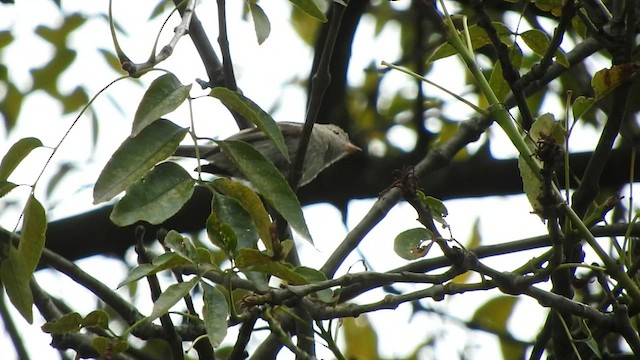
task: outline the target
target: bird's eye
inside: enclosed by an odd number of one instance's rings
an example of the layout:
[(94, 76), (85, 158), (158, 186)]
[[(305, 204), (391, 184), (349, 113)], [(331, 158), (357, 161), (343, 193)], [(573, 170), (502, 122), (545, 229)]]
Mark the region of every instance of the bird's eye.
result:
[(336, 129), (334, 129), (332, 130), (335, 135), (339, 135), (339, 131)]

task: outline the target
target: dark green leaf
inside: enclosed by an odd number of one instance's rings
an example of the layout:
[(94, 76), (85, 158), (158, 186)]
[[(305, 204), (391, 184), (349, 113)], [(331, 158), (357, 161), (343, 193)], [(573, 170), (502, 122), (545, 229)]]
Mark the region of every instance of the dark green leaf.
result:
[(18, 140), (15, 144), (14, 143), (5, 155), (0, 163), (0, 180), (2, 181), (7, 180), (9, 176), (15, 169), (26, 157), (31, 151), (39, 147), (43, 146), (42, 142), (36, 138), (30, 137)]
[(174, 74), (168, 73), (155, 79), (145, 93), (139, 105), (134, 118), (132, 132), (133, 137), (137, 136), (144, 128), (161, 117), (177, 109), (186, 99), (189, 95), (191, 85), (182, 85)]
[(140, 178), (157, 163), (171, 156), (187, 132), (186, 128), (182, 128), (167, 120), (162, 119), (154, 122), (147, 127), (135, 137), (126, 139), (116, 151), (103, 169), (97, 181), (93, 192), (94, 204), (110, 200)]
[(37, 199), (32, 194), (29, 198), (25, 207), (24, 218), (18, 250), (27, 272), (33, 273), (38, 265), (45, 243), (45, 234), (47, 226), (46, 214), (44, 209)]
[(166, 289), (154, 303), (153, 309), (147, 320), (150, 322), (165, 314), (176, 304), (182, 299), (197, 285), (200, 280), (197, 276), (186, 282), (172, 284)]
[(138, 181), (127, 188), (126, 194), (115, 206), (110, 216), (113, 223), (119, 226), (127, 226), (140, 221), (145, 221), (153, 225), (159, 224), (176, 214), (191, 197), (195, 182), (187, 172), (180, 166), (171, 162), (166, 162), (158, 165)]
[(207, 332), (207, 336), (212, 346), (215, 348), (219, 347), (221, 343), (224, 339), (227, 333), (227, 316), (229, 312), (227, 302), (224, 295), (216, 288), (202, 282), (203, 296), (203, 301), (204, 303), (202, 312), (205, 326)]
[(272, 163), (259, 152), (249, 145), (241, 141), (228, 140), (216, 142), (227, 156), (238, 166), (247, 178), (262, 196), (287, 220), (294, 230), (306, 239), (312, 242), (311, 236), (304, 219), (300, 204), (295, 194), (283, 176)]
[(258, 4), (249, 1), (249, 6), (251, 13), (257, 38), (260, 45), (267, 39), (269, 35), (271, 30), (271, 26), (268, 18), (262, 9)]
[[(397, 255), (407, 260), (414, 260), (422, 257), (426, 255), (433, 244), (432, 240), (434, 235), (431, 231), (425, 228), (415, 228), (404, 231), (396, 236), (394, 240), (394, 250)], [(423, 243), (428, 242), (426, 246)]]
[(241, 94), (222, 87), (216, 87), (210, 92), (210, 96), (217, 98), (228, 108), (240, 114), (253, 123), (271, 140), (287, 161), (289, 160), (289, 154), (281, 132), (276, 123), (269, 114), (264, 111), (255, 103)]

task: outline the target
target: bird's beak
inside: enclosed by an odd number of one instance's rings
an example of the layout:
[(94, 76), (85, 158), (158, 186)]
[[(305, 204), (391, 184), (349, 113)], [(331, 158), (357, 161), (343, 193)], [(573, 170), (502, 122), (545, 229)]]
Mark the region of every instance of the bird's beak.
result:
[(361, 151), (361, 148), (360, 148), (356, 146), (351, 143), (348, 143), (345, 147), (345, 151), (348, 153), (353, 153)]

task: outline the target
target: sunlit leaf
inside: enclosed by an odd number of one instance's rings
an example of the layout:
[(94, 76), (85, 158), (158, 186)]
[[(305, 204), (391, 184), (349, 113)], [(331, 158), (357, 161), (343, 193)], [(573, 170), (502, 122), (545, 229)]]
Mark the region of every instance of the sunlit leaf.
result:
[(42, 143), (38, 138), (28, 137), (19, 140), (11, 146), (0, 162), (0, 180), (7, 180), (10, 175), (15, 169), (29, 154), (33, 150), (44, 145)]
[(182, 299), (197, 285), (200, 280), (197, 276), (186, 282), (172, 284), (167, 289), (163, 291), (159, 298), (155, 301), (152, 312), (147, 319), (150, 322), (165, 314), (176, 304)]
[(227, 323), (228, 307), (225, 296), (216, 288), (202, 282), (203, 296), (203, 301), (204, 303), (202, 312), (205, 326), (207, 332), (207, 336), (212, 346), (215, 348), (219, 347), (226, 336), (228, 327)]
[(273, 143), (287, 161), (289, 160), (289, 154), (282, 134), (276, 123), (272, 117), (251, 100), (241, 94), (222, 87), (218, 87), (211, 90), (210, 95), (218, 99), (228, 108), (240, 114), (257, 126)]
[[(432, 240), (434, 235), (431, 231), (425, 228), (415, 228), (404, 231), (396, 236), (394, 240), (394, 250), (397, 255), (407, 260), (414, 260), (422, 257), (426, 255), (433, 244)], [(424, 245), (425, 241), (429, 244)]]
[(180, 166), (172, 162), (166, 162), (158, 165), (138, 181), (130, 185), (127, 189), (126, 195), (116, 204), (110, 216), (113, 223), (119, 226), (127, 226), (140, 221), (145, 221), (151, 224), (159, 224), (176, 214), (191, 197), (193, 193), (195, 182), (187, 172)]
[(38, 265), (45, 243), (45, 235), (47, 224), (45, 210), (38, 200), (31, 194), (25, 206), (23, 226), (22, 224), (21, 238), (18, 247), (18, 252), (22, 259), (27, 272), (33, 273)]
[(132, 132), (133, 137), (137, 136), (144, 128), (161, 117), (177, 109), (188, 97), (192, 85), (182, 85), (174, 74), (168, 73), (159, 77), (153, 81), (145, 93), (139, 105), (134, 118)]
[(311, 236), (304, 219), (300, 204), (295, 194), (283, 176), (273, 164), (258, 151), (244, 142), (231, 140), (215, 142), (220, 146), (222, 150), (238, 167), (257, 190), (288, 222), (294, 230), (304, 238), (312, 242)]
[(94, 204), (110, 200), (144, 175), (150, 169), (159, 162), (171, 156), (188, 131), (167, 120), (161, 119), (152, 123), (136, 136), (127, 138), (115, 152), (102, 171), (95, 185), (93, 193)]

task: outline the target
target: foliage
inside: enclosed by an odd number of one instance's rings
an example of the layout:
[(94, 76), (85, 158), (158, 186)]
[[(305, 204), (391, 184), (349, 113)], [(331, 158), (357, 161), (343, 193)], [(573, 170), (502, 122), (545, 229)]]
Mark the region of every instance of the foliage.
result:
[[(51, 60), (30, 70), (32, 86), (27, 89), (10, 76), (11, 65), (0, 65), (3, 102), (0, 111), (9, 137), (21, 126), (23, 107), (39, 91), (60, 105), (61, 113), (77, 116), (55, 147), (47, 148), (36, 135), (15, 140), (0, 161), (0, 198), (7, 199), (26, 187), (29, 195), (20, 203), (15, 228), (0, 232), (0, 281), (13, 307), (29, 324), (34, 322), (33, 305), (46, 321), (41, 329), (53, 337), (52, 347), (76, 352), (77, 357), (146, 358), (165, 348), (162, 358), (245, 358), (274, 358), (284, 347), (299, 358), (314, 358), (323, 346), (336, 358), (380, 358), (379, 341), (382, 333), (368, 322), (386, 309), (412, 306), (413, 315), (433, 314), (458, 321), (468, 330), (494, 334), (505, 359), (531, 358), (584, 359), (640, 355), (639, 316), (640, 293), (636, 244), (640, 231), (632, 202), (620, 201), (629, 181), (635, 182), (638, 94), (635, 87), (640, 68), (637, 62), (638, 7), (632, 2), (514, 1), (326, 1), (326, 8), (311, 0), (290, 0), (291, 22), (302, 42), (313, 47), (315, 59), (309, 81), (305, 131), (300, 136), (309, 138), (313, 123), (328, 119), (346, 129), (365, 150), (337, 164), (304, 189), (293, 185), (303, 163), (288, 155), (286, 138), (270, 114), (241, 90), (241, 83), (263, 80), (235, 78), (232, 49), (249, 40), (227, 34), (238, 19), (227, 18), (228, 3), (217, 0), (217, 20), (188, 1), (159, 2), (150, 18), (165, 17), (175, 32), (165, 40), (162, 28), (146, 61), (137, 63), (124, 45), (125, 31), (111, 7), (103, 17), (61, 11), (62, 21), (57, 27), (39, 26), (35, 33), (54, 47)], [(70, 132), (86, 114), (94, 123), (93, 149), (108, 134), (96, 103), (121, 83), (143, 84), (144, 92), (118, 146), (93, 185), (93, 202), (104, 206), (81, 217), (50, 221), (50, 205), (40, 194), (70, 180), (68, 175), (83, 164), (61, 165), (53, 176), (43, 177), (64, 144), (71, 143)], [(475, 218), (470, 242), (464, 245), (453, 237), (445, 199), (509, 194), (524, 193), (548, 232), (543, 236), (486, 246)], [(350, 199), (377, 198), (367, 215), (353, 228), (320, 268), (303, 266), (291, 230), (314, 244), (301, 205), (319, 201), (333, 203), (344, 212)], [(83, 79), (69, 92), (58, 81), (75, 64), (77, 52), (68, 41), (96, 17), (110, 27), (114, 50), (97, 50), (121, 74), (92, 96)], [(367, 234), (402, 200), (411, 206), (420, 225), (409, 229), (393, 228), (395, 256), (407, 264), (397, 268), (353, 270), (346, 261)], [(195, 129), (203, 123), (193, 105), (202, 100), (221, 104), (241, 128), (256, 126), (290, 164), (290, 177), (250, 144), (236, 140), (214, 140)], [(146, 280), (154, 306), (146, 317), (133, 298), (125, 299), (72, 262), (95, 253), (118, 254), (125, 263), (124, 251), (133, 245), (138, 259), (118, 288), (136, 289)], [(398, 28), (399, 57), (368, 66), (361, 82), (347, 83), (355, 30), (364, 19), (373, 23), (375, 38), (390, 24)], [(68, 276), (108, 306), (83, 315), (52, 296), (33, 273), (45, 266)], [(249, 183), (224, 177), (209, 178), (200, 173), (204, 142), (210, 140), (237, 166)], [(535, 338), (519, 339), (510, 326), (520, 299), (533, 298), (547, 317)], [(174, 59), (190, 41), (197, 50), (208, 80), (196, 80), (207, 95), (199, 97), (191, 83), (183, 84)], [(259, 44), (274, 40), (274, 24), (265, 1), (245, 0), (244, 11)], [(455, 309), (444, 315), (430, 306), (450, 297), (471, 297), (486, 289), (498, 294), (480, 305), (468, 320), (460, 319)], [(467, 93), (459, 94), (429, 79), (442, 63), (465, 74)], [(188, 141), (195, 143), (196, 173), (190, 173), (174, 155), (180, 145)], [(506, 135), (515, 155), (510, 161), (498, 160), (490, 151), (498, 131)], [(569, 146), (582, 140), (573, 132), (587, 128), (599, 133), (599, 141), (582, 154)], [(438, 329), (405, 354), (416, 358), (439, 347)], [(517, 267), (489, 266), (486, 257), (506, 258), (508, 253), (519, 253)], [(410, 131), (417, 141), (409, 150), (390, 136), (399, 128)], [(202, 23), (218, 24), (218, 50), (214, 50)], [(9, 29), (0, 32), (0, 51), (19, 41)], [(29, 167), (36, 174), (27, 185), (15, 180), (19, 168)], [(43, 166), (29, 163), (32, 153), (51, 151)], [(30, 340), (11, 332), (17, 353)], [(10, 330), (15, 319), (3, 305), (0, 314)], [(400, 87), (389, 92), (387, 79), (400, 75)], [(464, 103), (467, 112), (450, 111), (448, 102)], [(386, 294), (374, 301), (362, 295), (375, 289)], [(478, 216), (484, 211), (502, 211), (508, 229), (509, 209), (477, 209)], [(559, 111), (546, 109), (552, 100), (561, 104)], [(189, 116), (188, 126), (179, 118), (181, 108)], [(238, 328), (237, 339), (227, 337), (230, 328)], [(534, 258), (521, 254), (538, 248)], [(470, 358), (463, 345), (457, 351)], [(205, 229), (208, 242), (197, 234)], [(468, 145), (481, 139), (479, 149)]]

